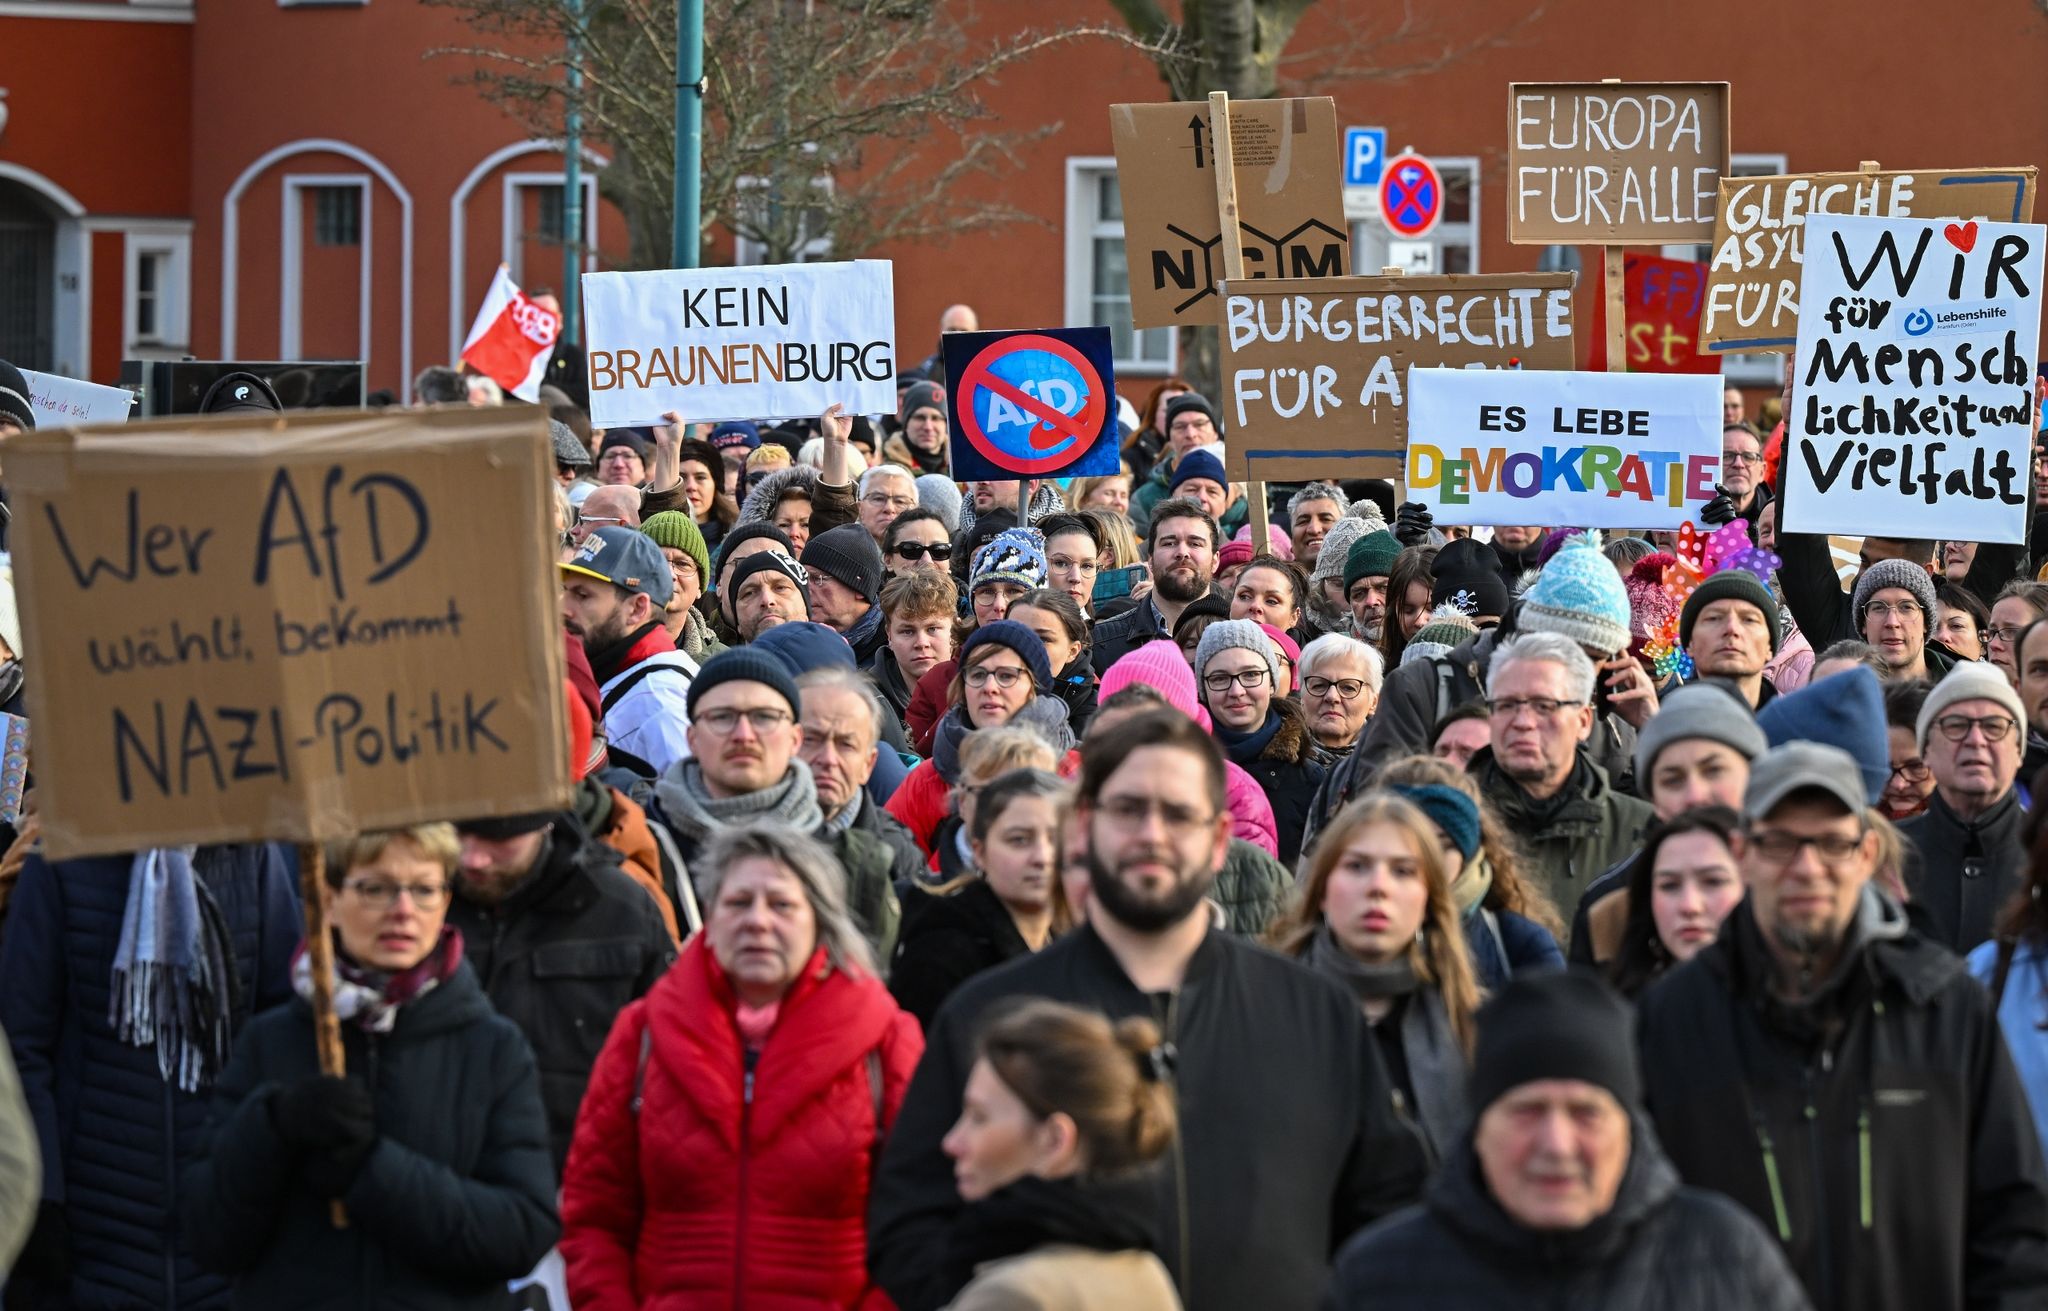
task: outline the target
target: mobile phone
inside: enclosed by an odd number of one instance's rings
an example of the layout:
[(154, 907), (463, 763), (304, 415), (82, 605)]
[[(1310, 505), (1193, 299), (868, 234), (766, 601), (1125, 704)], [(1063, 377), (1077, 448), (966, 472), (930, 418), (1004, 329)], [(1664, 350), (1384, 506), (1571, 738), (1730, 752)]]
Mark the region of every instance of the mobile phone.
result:
[(1136, 585), (1147, 576), (1144, 565), (1133, 565), (1126, 567), (1113, 569), (1100, 573), (1092, 593), (1092, 598), (1097, 601), (1128, 597)]

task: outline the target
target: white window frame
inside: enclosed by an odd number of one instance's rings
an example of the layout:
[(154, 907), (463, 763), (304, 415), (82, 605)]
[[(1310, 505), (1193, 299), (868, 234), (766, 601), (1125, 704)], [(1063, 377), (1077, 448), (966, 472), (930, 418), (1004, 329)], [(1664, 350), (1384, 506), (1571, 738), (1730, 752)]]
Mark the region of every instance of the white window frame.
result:
[(302, 348), (302, 283), (305, 192), (322, 187), (356, 187), (360, 192), (360, 242), (358, 248), (359, 320), (358, 359), (369, 361), (373, 332), (372, 305), (372, 272), (375, 267), (373, 222), (375, 197), (369, 172), (350, 173), (286, 174), (282, 180), (282, 222), (280, 272), (281, 301), (279, 335), (279, 359), (300, 360)]
[[(191, 225), (190, 221), (136, 221), (123, 225), (123, 328), (124, 358), (146, 358), (153, 353), (164, 353), (173, 358), (184, 353), (190, 341)], [(158, 286), (156, 290), (158, 332), (147, 339), (139, 335), (137, 308), (141, 262), (146, 256), (160, 259)]]
[[(1751, 386), (1778, 386), (1783, 378), (1784, 356), (1776, 353), (1746, 353), (1721, 355), (1722, 375), (1727, 382)], [(1784, 153), (1731, 153), (1729, 177), (1782, 175), (1788, 172), (1788, 158)], [(1660, 251), (1665, 257), (1711, 264), (1714, 246), (1709, 242), (1664, 245)]]
[[(1483, 174), (1478, 156), (1433, 156), (1428, 157), (1441, 176), (1456, 172), (1466, 178), (1470, 193), (1469, 220), (1453, 223), (1441, 220), (1426, 233), (1414, 239), (1435, 246), (1434, 268), (1439, 274), (1445, 270), (1444, 251), (1448, 245), (1470, 249), (1470, 266), (1466, 273), (1482, 272), (1482, 190)], [(1391, 234), (1377, 212), (1377, 195), (1373, 195), (1373, 216), (1358, 218), (1351, 223), (1352, 273), (1375, 277), (1390, 260), (1372, 257), (1372, 252), (1384, 256), (1389, 242), (1412, 240)]]
[[(520, 220), (523, 213), (523, 190), (531, 188), (565, 188), (566, 177), (563, 171), (510, 171), (501, 178), (501, 260), (506, 263), (512, 280), (523, 288), (527, 285), (523, 270), (524, 243), (520, 239)], [(595, 271), (598, 223), (598, 179), (588, 172), (578, 176), (583, 198), (581, 215), (583, 262), (584, 271)], [(550, 285), (560, 277), (558, 268), (534, 280), (536, 285)], [(558, 294), (567, 294), (568, 289), (559, 289)]]
[[(765, 244), (743, 235), (734, 229), (734, 266), (757, 266), (767, 263), (768, 250)], [(833, 259), (833, 243), (829, 233), (807, 238), (794, 254), (796, 263), (824, 262)], [(742, 192), (765, 190), (770, 184), (769, 179), (757, 176), (742, 176), (737, 181), (737, 189)], [(828, 174), (820, 174), (811, 180), (811, 186), (829, 197), (834, 193), (833, 178)]]
[[(1064, 322), (1075, 326), (1094, 323), (1093, 253), (1096, 239), (1124, 235), (1122, 224), (1097, 218), (1098, 187), (1103, 178), (1115, 178), (1117, 170), (1115, 156), (1071, 156), (1067, 158), (1064, 236)], [(1116, 358), (1113, 366), (1120, 377), (1164, 378), (1178, 371), (1178, 332), (1170, 328), (1132, 328), (1134, 342), (1147, 333), (1164, 333), (1167, 344), (1166, 359)]]

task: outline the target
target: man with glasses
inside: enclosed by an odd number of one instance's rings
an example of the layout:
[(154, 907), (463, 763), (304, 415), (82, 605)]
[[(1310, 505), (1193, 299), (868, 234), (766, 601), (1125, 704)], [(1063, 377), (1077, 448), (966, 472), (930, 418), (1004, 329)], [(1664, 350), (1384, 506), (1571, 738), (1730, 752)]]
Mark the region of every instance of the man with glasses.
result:
[(919, 569), (947, 573), (954, 550), (951, 534), (940, 515), (928, 509), (914, 508), (897, 515), (890, 523), (883, 541), (884, 566), (892, 576), (901, 577)]
[(1932, 580), (1925, 568), (1913, 560), (1888, 559), (1869, 565), (1858, 578), (1852, 600), (1863, 640), (1878, 651), (1887, 669), (1886, 681), (1922, 680), (1939, 681), (1957, 662), (1941, 649), (1927, 646), (1938, 611)]
[(1219, 542), (1217, 521), (1192, 501), (1176, 499), (1159, 502), (1146, 540), (1147, 553), (1153, 588), (1146, 598), (1126, 612), (1097, 624), (1092, 635), (1093, 667), (1103, 671), (1124, 655), (1151, 641), (1171, 638), (1175, 623), (1188, 605), (1212, 592)]
[(1491, 744), (1474, 755), (1468, 768), (1504, 823), (1517, 835), (1526, 856), (1522, 872), (1560, 907), (1575, 906), (1591, 881), (1637, 846), (1653, 812), (1647, 803), (1615, 791), (1606, 772), (1589, 757), (1584, 745), (1594, 728), (1594, 663), (1577, 642), (1557, 633), (1531, 632), (1513, 637), (1496, 648), (1486, 675)]
[(1759, 522), (1763, 509), (1774, 501), (1771, 490), (1765, 479), (1761, 438), (1754, 427), (1741, 419), (1739, 415), (1724, 426), (1721, 442), (1720, 482), (1716, 497), (1701, 510), (1701, 521), (1711, 525), (1725, 524), (1738, 517), (1746, 518), (1751, 542), (1757, 541)]
[(2026, 715), (2021, 699), (2000, 670), (1984, 661), (1960, 664), (1929, 692), (1917, 718), (1916, 734), (1921, 756), (1934, 776), (1935, 788), (1924, 813), (1900, 824), (1900, 832), (1921, 857), (1907, 878), (1912, 900), (1926, 912), (1926, 935), (1963, 954), (1993, 935), (1998, 915), (2025, 879), (2028, 857), (2022, 832), (2025, 816), (2015, 785), (2023, 751)]
[(1180, 1110), (1179, 1144), (1146, 1180), (1159, 1253), (1189, 1311), (1308, 1311), (1317, 1304), (1333, 1250), (1355, 1229), (1418, 1195), (1424, 1178), (1420, 1141), (1394, 1118), (1387, 1074), (1353, 997), (1297, 965), (1215, 928), (1208, 903), (1230, 839), (1223, 758), (1213, 738), (1180, 712), (1142, 711), (1083, 746), (1075, 819), (1086, 837), (1089, 893), (1087, 921), (1037, 953), (970, 980), (948, 999), (928, 1032), (926, 1048), (884, 1150), (870, 1204), (869, 1253), (872, 1276), (904, 1311), (929, 1311), (950, 1301), (972, 1268), (942, 1256), (968, 1232), (943, 1140), (959, 1117), (981, 1020), (1002, 1000), (1020, 996), (1044, 997), (1157, 1023), (1164, 1041), (1146, 1059), (1150, 1076), (1172, 1083)]
[(652, 539), (632, 529), (609, 525), (593, 530), (569, 559), (561, 563), (563, 620), (567, 632), (581, 640), (600, 690), (602, 721), (611, 762), (649, 778), (688, 755), (687, 689), (698, 670), (696, 662), (678, 649), (663, 625), (665, 609), (675, 590), (670, 568)]
[(810, 617), (833, 628), (846, 638), (860, 664), (872, 660), (885, 641), (878, 601), (884, 574), (882, 555), (872, 536), (859, 524), (844, 524), (809, 539), (800, 558), (808, 574), (808, 605)]
[[(519, 1027), (534, 1050), (556, 1172), (566, 1161), (575, 1119), (591, 1069), (620, 1009), (646, 993), (675, 956), (675, 945), (649, 892), (621, 870), (617, 851), (589, 837), (569, 815), (541, 813), (471, 820), (458, 824), (460, 854), (446, 922), (462, 932), (465, 957), (496, 1010)], [(419, 909), (434, 910), (450, 890), (441, 883), (434, 904)]]
[(1817, 1311), (1897, 1311), (2028, 1304), (2048, 1285), (2048, 1214), (2040, 1142), (1986, 997), (1954, 956), (1911, 930), (1901, 909), (1870, 884), (1880, 858), (1879, 838), (1866, 817), (1867, 785), (1855, 759), (1836, 747), (1797, 740), (1767, 751), (1753, 766), (1733, 847), (1748, 891), (1714, 942), (1642, 998), (1638, 1027), (1647, 1104), (1657, 1133), (1686, 1184), (1723, 1193), (1750, 1211), (1776, 1236)]
[(804, 741), (799, 690), (782, 661), (772, 654), (743, 647), (726, 650), (706, 661), (692, 685), (689, 704), (691, 756), (634, 794), (647, 808), (649, 821), (672, 840), (680, 864), (690, 868), (715, 828), (751, 819), (782, 822), (824, 842), (845, 870), (848, 908), (880, 962), (891, 958), (900, 910), (890, 881), (894, 855), (885, 841), (857, 828), (827, 825), (811, 770), (799, 756)]
[[(1181, 459), (1198, 448), (1216, 444), (1224, 438), (1220, 420), (1211, 402), (1200, 393), (1186, 392), (1174, 396), (1165, 403), (1164, 430), (1167, 444), (1143, 484), (1135, 489), (1131, 498), (1130, 513), (1134, 530), (1146, 534), (1157, 517), (1157, 507), (1174, 496), (1171, 490), (1175, 470)], [(1239, 501), (1239, 519), (1248, 512)], [(1240, 525), (1225, 525), (1231, 530)]]
[(918, 507), (919, 503), (914, 476), (908, 470), (894, 464), (882, 464), (869, 468), (861, 475), (858, 486), (857, 512), (859, 525), (866, 530), (879, 546), (884, 543), (889, 527), (899, 515)]

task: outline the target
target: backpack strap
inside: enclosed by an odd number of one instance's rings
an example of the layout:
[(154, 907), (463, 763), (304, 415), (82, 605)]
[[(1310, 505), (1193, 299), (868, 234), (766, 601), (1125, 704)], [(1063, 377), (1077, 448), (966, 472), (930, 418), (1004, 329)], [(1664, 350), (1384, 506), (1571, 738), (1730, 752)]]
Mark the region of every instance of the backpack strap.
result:
[(687, 681), (694, 678), (697, 668), (684, 654), (676, 652), (682, 663), (665, 660), (655, 657), (645, 660), (618, 680), (601, 698), (600, 717), (608, 713), (624, 696), (645, 679), (659, 672), (672, 672), (681, 676)]
[(1451, 661), (1445, 655), (1432, 658), (1436, 676), (1436, 693), (1432, 732), (1441, 726), (1454, 707), (1451, 701), (1451, 687), (1454, 671)]
[(648, 827), (661, 852), (666, 882), (679, 911), (685, 928), (685, 941), (703, 928), (703, 919), (687, 867), (667, 825), (650, 817)]

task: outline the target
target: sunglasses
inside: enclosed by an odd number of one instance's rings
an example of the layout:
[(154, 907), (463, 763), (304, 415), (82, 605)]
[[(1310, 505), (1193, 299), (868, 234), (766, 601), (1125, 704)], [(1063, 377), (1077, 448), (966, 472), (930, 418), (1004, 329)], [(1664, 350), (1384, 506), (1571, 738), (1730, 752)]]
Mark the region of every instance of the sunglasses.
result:
[(928, 545), (916, 542), (900, 542), (894, 549), (895, 553), (903, 559), (915, 562), (922, 559), (928, 552), (934, 561), (948, 561), (953, 553), (953, 545), (947, 541)]

